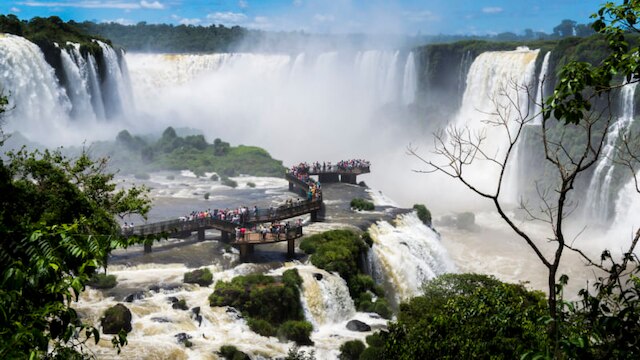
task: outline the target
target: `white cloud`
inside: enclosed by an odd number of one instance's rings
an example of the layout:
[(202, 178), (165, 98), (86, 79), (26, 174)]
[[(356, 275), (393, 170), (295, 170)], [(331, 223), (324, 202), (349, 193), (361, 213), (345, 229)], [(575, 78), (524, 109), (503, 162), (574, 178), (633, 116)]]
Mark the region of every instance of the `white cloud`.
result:
[(10, 7), (10, 12), (15, 13), (19, 13), (20, 11), (20, 9), (16, 7), (12, 7), (11, 9)]
[(249, 5), (247, 1), (245, 0), (239, 0), (238, 2), (238, 6), (243, 9), (248, 7)]
[(499, 13), (503, 11), (503, 8), (499, 7), (485, 7), (481, 9), (483, 13), (492, 14)]
[(131, 20), (122, 18), (117, 18), (119, 19), (106, 20), (102, 20), (101, 23), (117, 23), (123, 25), (132, 25), (135, 23)]
[(324, 23), (325, 22), (331, 22), (335, 21), (335, 17), (333, 15), (329, 14), (325, 15), (326, 14), (315, 14), (313, 18), (316, 22)]
[(202, 22), (202, 20), (198, 18), (183, 18), (177, 15), (173, 14), (172, 16), (171, 14), (171, 18), (175, 20), (180, 24), (185, 25), (197, 25)]
[(240, 23), (246, 21), (247, 17), (246, 15), (241, 13), (227, 12), (216, 12), (207, 15), (207, 19), (215, 22), (222, 23)]
[(150, 9), (159, 9), (157, 10), (163, 9), (166, 7), (158, 1), (149, 2), (144, 0), (140, 2), (140, 6), (143, 8)]

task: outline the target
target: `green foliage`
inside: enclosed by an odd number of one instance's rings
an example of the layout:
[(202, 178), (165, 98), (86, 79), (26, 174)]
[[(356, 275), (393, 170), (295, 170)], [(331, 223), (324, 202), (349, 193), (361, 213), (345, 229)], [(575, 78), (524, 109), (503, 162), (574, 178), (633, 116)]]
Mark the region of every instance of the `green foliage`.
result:
[[(229, 282), (220, 281), (216, 284), (215, 291), (210, 295), (209, 299), (211, 306), (231, 306), (242, 312), (252, 330), (264, 336), (282, 336), (295, 341), (301, 341), (300, 344), (308, 344), (307, 326), (303, 324), (304, 316), (302, 305), (300, 301), (300, 287), (302, 280), (296, 269), (291, 269), (284, 272), (280, 279), (260, 274), (255, 274), (235, 277)], [(288, 323), (285, 328), (282, 327)]]
[(221, 183), (226, 186), (233, 187), (231, 188), (236, 188), (238, 185), (236, 181), (226, 177), (223, 177)]
[(109, 275), (102, 273), (96, 273), (91, 277), (87, 283), (87, 285), (98, 289), (107, 289), (115, 287), (117, 284), (116, 275)]
[(359, 360), (361, 353), (365, 350), (365, 345), (359, 340), (354, 340), (343, 343), (340, 347), (340, 351), (339, 360)]
[(184, 279), (183, 279), (185, 283), (193, 283), (198, 284), (201, 286), (207, 286), (213, 284), (213, 275), (207, 267), (202, 269), (198, 269), (184, 274)]
[(227, 360), (250, 360), (249, 356), (242, 352), (238, 350), (235, 346), (231, 345), (223, 345), (218, 352), (220, 356), (221, 356)]
[(371, 211), (375, 209), (375, 207), (373, 203), (364, 199), (360, 198), (355, 198), (351, 200), (350, 205), (352, 209), (354, 209), (362, 211), (362, 210)]
[(432, 217), (430, 212), (426, 207), (425, 205), (421, 204), (414, 204), (412, 209), (416, 210), (418, 218), (422, 221), (425, 225), (430, 226), (432, 225)]
[(272, 325), (268, 321), (261, 319), (252, 318), (248, 318), (247, 323), (250, 329), (256, 333), (262, 336), (269, 337), (276, 336), (278, 329)]
[(471, 358), (517, 359), (531, 349), (543, 349), (547, 347), (546, 325), (538, 320), (547, 313), (544, 294), (536, 291), (528, 291), (521, 285), (503, 283), (489, 276), (473, 274), (446, 274), (429, 282), (424, 286), (425, 294), (412, 299), (407, 303), (401, 304), (397, 323), (391, 324), (386, 340), (384, 357), (397, 359), (438, 358), (448, 359)]
[(313, 330), (312, 324), (306, 321), (299, 321), (291, 320), (283, 323), (279, 328), (277, 332), (278, 337), (284, 339), (290, 340), (295, 342), (300, 345), (313, 345), (313, 343), (310, 339), (310, 335)]
[[(75, 159), (67, 159), (58, 152), (30, 153), (21, 151), (8, 154), (7, 162), (0, 160), (0, 236), (0, 261), (3, 265), (0, 271), (0, 336), (0, 358), (24, 358), (30, 354), (35, 357), (43, 356), (51, 351), (72, 352), (78, 350), (77, 346), (90, 338), (98, 339), (98, 330), (83, 322), (70, 306), (76, 300), (98, 268), (105, 265), (111, 249), (127, 246), (139, 240), (133, 237), (126, 239), (119, 237), (119, 225), (114, 216), (136, 213), (146, 214), (150, 208), (145, 189), (135, 187), (128, 190), (117, 190), (111, 174), (105, 172), (106, 160), (93, 161), (84, 153)], [(126, 343), (126, 338), (116, 340), (117, 345)], [(74, 334), (81, 334), (76, 340)]]
[[(99, 142), (92, 145), (92, 152), (107, 155), (112, 159), (112, 165), (122, 171), (140, 173), (161, 170), (190, 170), (200, 177), (204, 177), (206, 172), (216, 172), (210, 177), (214, 181), (218, 181), (220, 175), (223, 179), (241, 174), (245, 174), (257, 176), (281, 176), (284, 169), (282, 162), (271, 158), (268, 152), (258, 147), (244, 146), (231, 147), (228, 143), (216, 138), (213, 144), (207, 143), (203, 135), (190, 135), (183, 138), (178, 135), (175, 129), (168, 127), (157, 141), (146, 140), (139, 136), (134, 136), (125, 130), (121, 131), (116, 138), (116, 142)], [(227, 180), (228, 186), (232, 184), (231, 180)]]
[[(384, 299), (384, 292), (382, 288), (377, 286), (371, 277), (361, 272), (359, 262), (363, 253), (367, 251), (368, 246), (360, 235), (348, 230), (333, 230), (307, 237), (300, 243), (300, 247), (305, 253), (310, 254), (310, 261), (315, 266), (330, 272), (337, 272), (347, 283), (350, 294), (359, 310), (375, 312), (386, 318), (391, 317), (391, 311)], [(372, 297), (368, 292), (376, 294), (379, 298), (374, 304)]]

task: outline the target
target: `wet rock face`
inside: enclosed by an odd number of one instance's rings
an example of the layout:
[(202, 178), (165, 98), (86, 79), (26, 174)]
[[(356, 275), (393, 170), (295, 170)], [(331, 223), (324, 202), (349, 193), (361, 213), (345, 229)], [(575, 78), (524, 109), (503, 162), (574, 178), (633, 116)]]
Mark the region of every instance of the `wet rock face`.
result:
[(106, 310), (104, 315), (101, 320), (101, 324), (104, 334), (118, 334), (122, 330), (128, 333), (132, 330), (131, 322), (132, 316), (131, 312), (124, 304), (118, 304)]
[(352, 320), (347, 323), (346, 327), (348, 330), (360, 332), (364, 332), (371, 331), (371, 327), (367, 324), (361, 321), (357, 320)]
[(315, 279), (319, 281), (323, 279), (323, 275), (320, 273), (314, 273), (313, 275)]

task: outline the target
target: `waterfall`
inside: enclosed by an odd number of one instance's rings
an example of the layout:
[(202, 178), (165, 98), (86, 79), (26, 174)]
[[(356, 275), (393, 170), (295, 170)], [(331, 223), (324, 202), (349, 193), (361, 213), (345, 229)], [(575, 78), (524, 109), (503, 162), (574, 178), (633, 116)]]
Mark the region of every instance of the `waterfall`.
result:
[(409, 105), (414, 103), (417, 89), (417, 77), (416, 66), (413, 52), (410, 52), (407, 58), (404, 69), (403, 83), (402, 92), (402, 101), (404, 105)]
[(395, 221), (395, 226), (385, 221), (380, 221), (368, 229), (374, 242), (369, 255), (370, 270), (372, 275), (378, 283), (387, 283), (393, 287), (397, 300), (404, 300), (420, 294), (422, 283), (444, 273), (455, 271), (455, 267), (448, 255), (446, 250), (440, 242), (439, 235), (420, 221), (416, 214), (412, 212), (398, 217)]
[(313, 266), (297, 266), (299, 273), (303, 280), (303, 294), (302, 298), (305, 309), (306, 318), (312, 322), (315, 328), (322, 325), (342, 322), (354, 316), (356, 312), (354, 303), (350, 296), (346, 281), (338, 275), (329, 273)]
[(64, 73), (66, 78), (66, 90), (71, 102), (71, 118), (76, 119), (95, 120), (91, 96), (89, 92), (88, 79), (88, 74), (86, 62), (82, 56), (76, 56), (74, 47), (70, 54), (67, 49), (62, 49), (60, 55)]
[(131, 98), (127, 96), (127, 87), (116, 51), (110, 46), (100, 41), (97, 41), (103, 52), (103, 56), (105, 67), (105, 75), (102, 81), (102, 92), (104, 101), (104, 105), (107, 117), (110, 118), (126, 114), (132, 109)]
[[(467, 86), (464, 93), (461, 107), (454, 121), (454, 128), (468, 130), (472, 139), (479, 135), (484, 138), (481, 146), (484, 153), (500, 162), (503, 160), (510, 145), (509, 134), (514, 135), (520, 125), (515, 117), (516, 111), (510, 102), (516, 103), (522, 113), (527, 113), (530, 100), (522, 90), (523, 86), (531, 88), (535, 77), (535, 61), (539, 51), (526, 48), (519, 48), (513, 51), (484, 52), (473, 61), (467, 76)], [(466, 167), (467, 176), (471, 178), (474, 185), (482, 191), (493, 192), (497, 183), (501, 168), (478, 157), (473, 164)], [(506, 201), (517, 201), (517, 177), (519, 164), (514, 158), (516, 154), (513, 150), (507, 165), (502, 194)], [(495, 114), (497, 109), (509, 109), (509, 113), (502, 110), (503, 120)], [(506, 126), (496, 124), (504, 120)]]
[(106, 116), (103, 100), (102, 92), (99, 78), (98, 73), (98, 69), (95, 58), (92, 54), (88, 54), (87, 59), (87, 73), (89, 90), (91, 95), (91, 102), (95, 113), (98, 119), (104, 120)]
[(58, 83), (53, 70), (45, 60), (43, 53), (38, 46), (21, 37), (7, 34), (0, 34), (0, 74), (2, 74), (2, 83), (4, 94), (9, 96), (9, 102), (7, 116), (6, 131), (19, 131), (29, 137), (40, 138), (47, 138), (66, 129), (68, 114), (71, 108), (71, 103), (65, 91)]
[(536, 88), (536, 97), (535, 102), (536, 106), (535, 113), (536, 115), (531, 124), (534, 125), (541, 125), (543, 120), (542, 107), (541, 105), (544, 100), (543, 98), (544, 90), (544, 80), (548, 77), (549, 61), (550, 56), (551, 52), (550, 51), (545, 54), (542, 64), (541, 70), (538, 79), (538, 85)]
[(366, 97), (374, 104), (378, 103), (383, 104), (395, 102), (399, 89), (397, 81), (397, 63), (399, 55), (399, 51), (390, 52), (384, 51), (370, 50), (357, 54), (355, 61), (355, 70), (360, 76), (360, 82), (362, 87), (362, 91), (367, 91)]
[(597, 164), (589, 185), (587, 192), (586, 209), (587, 213), (592, 219), (604, 222), (610, 218), (611, 212), (611, 191), (610, 187), (615, 166), (613, 161), (616, 154), (616, 149), (619, 139), (622, 134), (628, 134), (632, 123), (634, 119), (634, 96), (637, 83), (625, 85), (622, 90), (621, 102), (622, 113), (609, 128), (607, 133), (605, 142), (601, 151), (601, 156)]

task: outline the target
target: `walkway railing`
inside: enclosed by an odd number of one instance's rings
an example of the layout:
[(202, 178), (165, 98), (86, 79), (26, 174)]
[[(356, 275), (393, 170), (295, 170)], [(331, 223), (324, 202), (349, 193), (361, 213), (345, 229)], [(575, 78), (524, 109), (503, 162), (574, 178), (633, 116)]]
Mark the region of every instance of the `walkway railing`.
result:
[(310, 200), (287, 206), (282, 206), (271, 209), (260, 209), (256, 215), (251, 208), (248, 210), (247, 217), (244, 223), (234, 222), (230, 220), (223, 220), (212, 217), (197, 218), (192, 220), (176, 219), (147, 224), (134, 227), (133, 229), (123, 229), (123, 235), (158, 235), (163, 233), (170, 234), (193, 232), (203, 229), (215, 229), (231, 233), (239, 226), (248, 226), (260, 223), (276, 222), (310, 213), (321, 209), (322, 203), (321, 199)]

